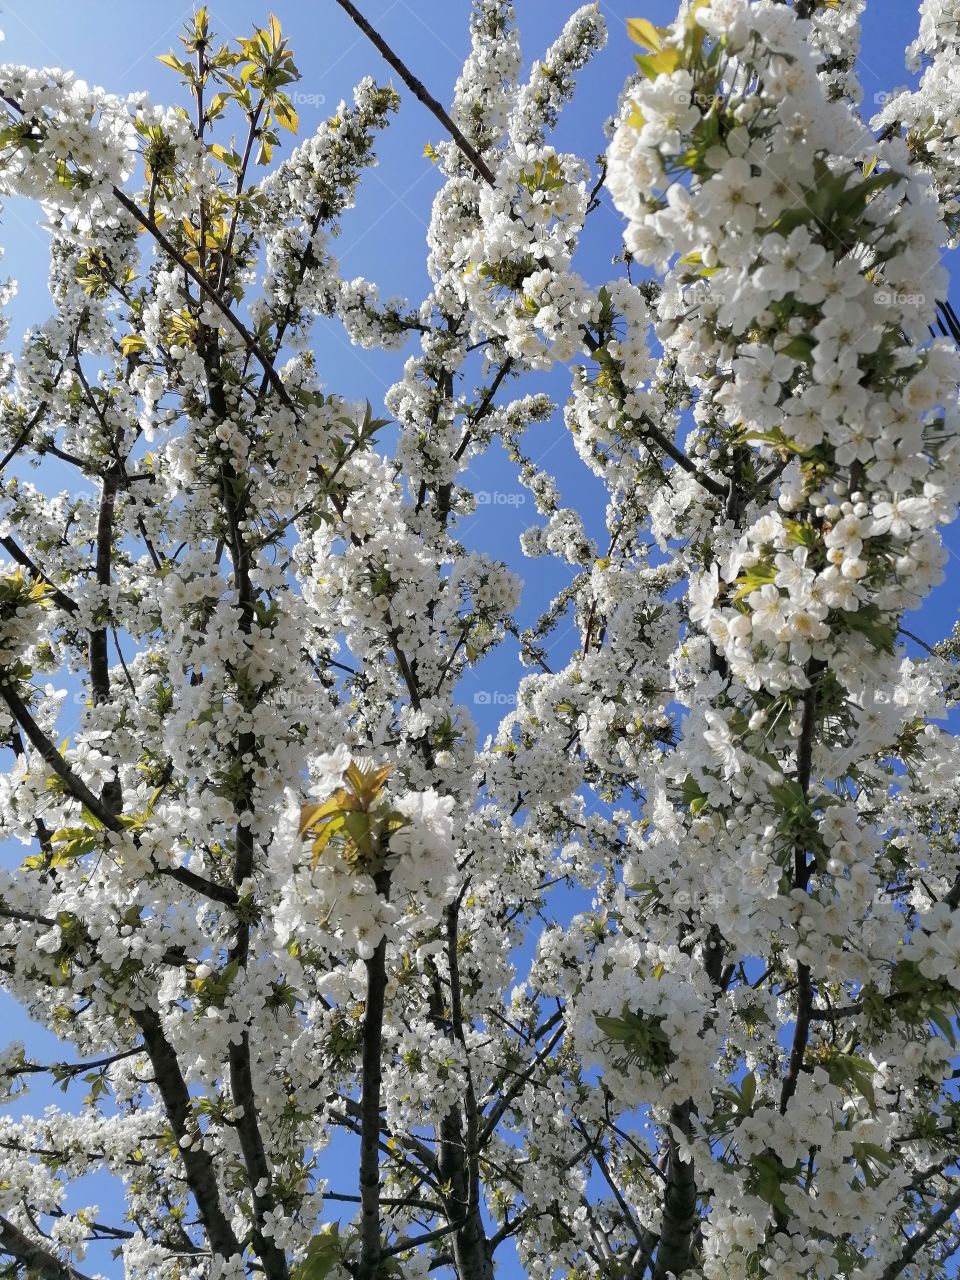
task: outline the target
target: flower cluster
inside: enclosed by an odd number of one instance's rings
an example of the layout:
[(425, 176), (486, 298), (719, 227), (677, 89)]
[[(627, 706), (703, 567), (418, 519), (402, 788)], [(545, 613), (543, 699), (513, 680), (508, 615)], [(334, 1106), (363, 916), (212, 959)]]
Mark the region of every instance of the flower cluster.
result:
[[(427, 237), (427, 296), (409, 303), (364, 277), (344, 281), (331, 250), (398, 97), (370, 80), (276, 164), (273, 155), (298, 127), (293, 56), (277, 19), (220, 45), (201, 7), (166, 62), (185, 86), (187, 108), (115, 99), (59, 73), (4, 67), (0, 190), (43, 202), (51, 229), (50, 317), (0, 362), (0, 733), (10, 756), (0, 787), (0, 832), (25, 853), (0, 872), (0, 961), (6, 989), (51, 1036), (7, 1047), (0, 1064), (0, 1252), (15, 1268), (60, 1276), (117, 1244), (131, 1278), (173, 1280), (456, 1276), (490, 1280), (508, 1243), (530, 1277), (863, 1280), (944, 1275), (956, 1245), (956, 1024), (960, 1003), (960, 741), (947, 720), (960, 700), (960, 639), (918, 645), (926, 620), (906, 622), (948, 572), (942, 536), (960, 500), (960, 361), (951, 342), (929, 336), (948, 286), (940, 249), (955, 231), (956, 4), (925, 0), (915, 56), (929, 59), (917, 90), (889, 100), (872, 130), (860, 119), (856, 59), (863, 0), (685, 0), (670, 26), (628, 22), (639, 51), (596, 163), (553, 129), (606, 28), (597, 5), (578, 7), (528, 74), (511, 0), (472, 0), (468, 52), (450, 111), (459, 134), (426, 147), (436, 190)], [(394, 371), (382, 410), (329, 391), (310, 327), (321, 315)], [(625, 221), (599, 280), (583, 238), (615, 234), (607, 192)], [(70, 1103), (30, 1117), (26, 1095), (39, 1079), (62, 1085)], [(99, 1169), (123, 1191), (94, 1209), (72, 1184)], [(527, 505), (515, 552), (502, 508)]]
[(343, 945), (368, 960), (386, 934), (395, 942), (403, 938), (404, 926), (420, 930), (435, 920), (458, 890), (453, 842), (452, 797), (442, 797), (434, 791), (401, 794), (392, 800), (381, 794), (376, 805), (365, 811), (367, 837), (350, 834), (353, 829), (347, 820), (344, 839), (339, 832), (328, 835), (324, 823), (337, 820), (323, 817), (319, 828), (307, 824), (301, 813), (334, 811), (350, 761), (344, 747), (333, 757), (317, 760), (314, 770), (327, 780), (305, 809), (291, 796), (272, 847), (272, 855), (285, 866), (285, 900), (275, 920), (279, 947), (305, 935), (315, 944), (334, 948)]
[(956, 160), (957, 115), (960, 92), (956, 63), (957, 50), (960, 46), (960, 28), (956, 6), (949, 0), (925, 0), (920, 9), (920, 32), (917, 40), (908, 50), (908, 63), (915, 69), (922, 57), (927, 63), (915, 90), (904, 88), (886, 96), (881, 108), (870, 124), (885, 136), (899, 138), (912, 162), (931, 176), (939, 200), (951, 247), (955, 246), (960, 229), (960, 177)]

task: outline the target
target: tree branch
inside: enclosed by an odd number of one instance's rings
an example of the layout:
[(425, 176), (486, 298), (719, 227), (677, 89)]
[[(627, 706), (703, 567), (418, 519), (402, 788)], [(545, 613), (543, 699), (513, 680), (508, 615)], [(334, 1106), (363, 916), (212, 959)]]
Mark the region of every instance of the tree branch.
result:
[(0, 462), (0, 475), (6, 467), (24, 445), (35, 427), (41, 419), (47, 408), (47, 401), (41, 401), (33, 414), (28, 420), (12, 445)]
[(72, 614), (78, 612), (79, 606), (61, 590), (54, 583), (35, 563), (25, 551), (9, 536), (5, 536), (0, 539), (0, 544), (16, 562), (29, 571), (34, 578), (48, 588), (50, 597), (57, 606), (66, 612)]
[(480, 154), (465, 136), (438, 100), (434, 98), (350, 0), (335, 0), (377, 49), (414, 95), (434, 116), (448, 133), (458, 148), (480, 176), (491, 186), (495, 185), (495, 176)]
[[(809, 966), (797, 962), (797, 1017), (787, 1074), (781, 1087), (780, 1110), (784, 1114), (797, 1087), (809, 1036), (813, 1003), (813, 991)], [(811, 684), (804, 694), (801, 734), (797, 758), (797, 781), (802, 789), (804, 797), (808, 796), (811, 778), (813, 742), (816, 725), (817, 700), (815, 678), (816, 672), (812, 669), (807, 673)], [(806, 891), (812, 867), (805, 848), (799, 847), (795, 850), (794, 887)]]
[[(380, 1266), (382, 1251), (379, 1150), (383, 1027), (386, 987), (386, 939), (384, 935), (366, 964), (367, 985), (363, 1032), (361, 1075), (361, 1145), (359, 1171), (361, 1203), (361, 1254), (357, 1274), (358, 1280), (375, 1280)], [(388, 873), (381, 873), (375, 879), (378, 893), (385, 894), (389, 891)]]
[(109, 811), (70, 767), (68, 763), (40, 728), (16, 690), (4, 680), (0, 680), (0, 695), (30, 742), (48, 766), (64, 784), (70, 794), (86, 808), (108, 830), (117, 832), (123, 829), (115, 815)]
[[(80, 803), (108, 830), (115, 832), (124, 830), (118, 816), (110, 811), (89, 789), (73, 770), (51, 741), (47, 738), (14, 688), (0, 679), (0, 695), (33, 746), (75, 799)], [(157, 874), (172, 879), (202, 895), (231, 907), (237, 906), (238, 896), (235, 889), (217, 884), (183, 867), (156, 867)]]
[(40, 1277), (44, 1280), (90, 1280), (87, 1276), (34, 1241), (4, 1216), (0, 1216), (0, 1249), (14, 1258), (25, 1267), (29, 1275)]
[[(447, 959), (450, 987), (450, 1023), (454, 1038), (459, 1042), (464, 1057), (466, 1080), (461, 1127), (459, 1106), (452, 1108), (445, 1119), (448, 1128), (445, 1146), (448, 1156), (453, 1157), (451, 1183), (452, 1193), (461, 1203), (453, 1249), (459, 1280), (493, 1280), (493, 1265), (480, 1208), (479, 1117), (463, 1024), (462, 991), (459, 968), (458, 950), (460, 902), (467, 888), (467, 880), (458, 898), (447, 910)], [(460, 1150), (451, 1140), (454, 1120), (460, 1130)]]
[(260, 364), (276, 391), (282, 403), (299, 417), (296, 407), (272, 362), (240, 319), (224, 301), (217, 292), (184, 258), (152, 218), (141, 210), (120, 188), (112, 187), (112, 194), (137, 222), (147, 230), (173, 262), (177, 264), (215, 306)]
[(918, 1230), (909, 1240), (899, 1257), (887, 1265), (878, 1280), (895, 1280), (910, 1264), (919, 1252), (930, 1242), (940, 1229), (948, 1223), (960, 1207), (960, 1186), (944, 1202), (940, 1210), (931, 1217), (922, 1229)]
[[(642, 413), (637, 420), (642, 425), (644, 433), (683, 470), (692, 476), (703, 488), (716, 497), (726, 498), (728, 493), (727, 487), (699, 469), (691, 459), (666, 436), (646, 413)], [(579, 326), (584, 338), (584, 343), (594, 355), (603, 349), (603, 344), (593, 337), (585, 326)], [(628, 391), (618, 370), (615, 369), (615, 387), (621, 403), (626, 400)]]
[[(669, 1130), (667, 1136), (668, 1152), (665, 1190), (659, 1243), (652, 1275), (654, 1280), (666, 1280), (669, 1275), (681, 1276), (690, 1265), (691, 1242), (698, 1222), (696, 1173), (694, 1161), (681, 1158), (678, 1143)], [(692, 1104), (689, 1100), (682, 1104), (675, 1104), (670, 1110), (670, 1123), (686, 1136), (689, 1132)]]
[[(159, 1014), (151, 1008), (130, 1010), (142, 1033), (145, 1046), (153, 1068), (156, 1086), (180, 1149), (188, 1183), (195, 1199), (212, 1251), (220, 1256), (229, 1257), (242, 1253), (242, 1249), (222, 1208), (213, 1159), (200, 1142), (193, 1142), (198, 1136), (190, 1095), (175, 1051), (165, 1036)], [(191, 1139), (191, 1146), (182, 1145), (183, 1138)]]

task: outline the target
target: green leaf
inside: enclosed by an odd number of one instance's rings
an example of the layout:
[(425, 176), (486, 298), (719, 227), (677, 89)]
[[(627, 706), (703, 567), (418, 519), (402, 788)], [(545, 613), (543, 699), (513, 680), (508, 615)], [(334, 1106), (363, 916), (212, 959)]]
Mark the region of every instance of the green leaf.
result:
[(668, 75), (677, 69), (680, 61), (680, 51), (672, 47), (668, 47), (649, 55), (634, 55), (634, 59), (643, 74), (650, 80), (655, 80), (661, 75)]
[(757, 1088), (757, 1080), (754, 1072), (751, 1072), (746, 1075), (741, 1083), (739, 1091), (739, 1109), (744, 1113), (748, 1113), (751, 1109), (756, 1096)]
[(865, 605), (856, 611), (840, 613), (839, 618), (847, 628), (864, 635), (876, 650), (892, 655), (894, 653), (897, 634), (897, 625), (885, 619), (876, 605)]
[(764, 585), (774, 582), (777, 570), (774, 564), (770, 562), (763, 562), (742, 572), (736, 580), (736, 590), (734, 594), (734, 599), (739, 601)]
[(798, 521), (786, 520), (783, 525), (787, 533), (787, 541), (789, 546), (803, 546), (813, 551), (817, 546), (819, 538), (816, 528), (812, 525)]
[(121, 353), (125, 358), (146, 348), (146, 342), (142, 335), (130, 333), (120, 339), (119, 346)]
[(775, 1155), (760, 1154), (751, 1157), (752, 1175), (749, 1188), (762, 1200), (784, 1213), (789, 1212), (783, 1190), (783, 1183), (791, 1181), (791, 1172), (786, 1169)]
[(957, 1042), (955, 1030), (950, 1018), (942, 1008), (934, 1007), (929, 1010), (929, 1019), (940, 1032), (952, 1047), (956, 1047)]
[(626, 19), (626, 25), (628, 34), (631, 39), (649, 52), (654, 53), (659, 52), (663, 46), (663, 38), (667, 31), (656, 28), (648, 19)]
[(875, 1167), (888, 1168), (895, 1163), (893, 1154), (877, 1144), (853, 1142), (852, 1147), (853, 1155), (862, 1172), (866, 1183), (868, 1187), (875, 1187), (881, 1184), (883, 1177)]
[(297, 113), (287, 96), (283, 94), (277, 94), (271, 105), (274, 118), (280, 126), (294, 134), (298, 132), (299, 122)]
[(785, 778), (782, 782), (768, 786), (768, 791), (778, 811), (785, 813), (791, 812), (799, 807), (806, 807), (807, 801), (801, 786), (796, 780)]
[(811, 220), (812, 212), (807, 206), (803, 205), (785, 211), (773, 224), (772, 228), (786, 238), (797, 227), (807, 224)]
[(742, 432), (739, 437), (740, 442), (759, 442), (767, 444), (778, 450), (796, 453), (802, 456), (809, 452), (798, 447), (796, 443), (786, 437), (780, 427), (766, 432), (748, 431)]
[(339, 1223), (325, 1225), (319, 1234), (311, 1239), (308, 1245), (305, 1258), (292, 1273), (291, 1280), (324, 1280), (341, 1258), (341, 1246), (339, 1236)]
[(872, 1112), (876, 1112), (877, 1108), (875, 1092), (873, 1084), (874, 1068), (868, 1061), (854, 1054), (840, 1054), (826, 1063), (827, 1073), (832, 1083), (851, 1092), (858, 1093), (863, 1096)]
[(903, 181), (903, 175), (893, 170), (889, 170), (874, 174), (848, 192), (845, 197), (840, 203), (840, 209), (843, 214), (849, 217), (862, 213), (871, 196), (884, 189)]
[(53, 847), (52, 855), (43, 864), (47, 867), (54, 867), (66, 864), (93, 851), (98, 845), (97, 835), (91, 832), (89, 827), (70, 827), (58, 829), (49, 839)]
[(681, 786), (682, 801), (692, 809), (696, 805), (700, 809), (706, 801), (706, 796), (702, 791), (699, 784), (691, 775), (687, 775)]
[(182, 73), (188, 69), (186, 64), (182, 62), (171, 52), (163, 55), (159, 55), (157, 60), (162, 64)]
[(812, 359), (812, 355), (815, 341), (810, 335), (798, 335), (779, 350), (791, 358), (808, 362)]

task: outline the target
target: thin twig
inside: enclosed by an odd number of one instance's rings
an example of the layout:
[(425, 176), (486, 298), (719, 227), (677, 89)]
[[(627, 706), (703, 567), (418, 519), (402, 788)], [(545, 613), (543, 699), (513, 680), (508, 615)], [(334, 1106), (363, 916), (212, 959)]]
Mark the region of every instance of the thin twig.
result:
[(465, 136), (438, 100), (432, 96), (423, 84), (410, 70), (350, 0), (335, 0), (373, 44), (414, 95), (435, 117), (447, 131), (461, 152), (481, 177), (491, 186), (495, 185), (494, 174), (476, 149)]

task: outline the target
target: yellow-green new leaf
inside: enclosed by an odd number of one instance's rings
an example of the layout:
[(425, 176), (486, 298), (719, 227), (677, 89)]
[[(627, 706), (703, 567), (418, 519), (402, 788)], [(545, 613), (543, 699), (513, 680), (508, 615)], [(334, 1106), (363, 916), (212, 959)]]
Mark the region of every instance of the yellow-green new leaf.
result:
[(632, 40), (650, 52), (657, 52), (663, 48), (663, 32), (646, 19), (627, 19), (626, 23), (628, 34)]
[(305, 804), (301, 806), (299, 834), (303, 836), (316, 826), (325, 820), (345, 810), (349, 798), (344, 790), (340, 789), (323, 804)]
[(294, 134), (298, 132), (299, 123), (298, 114), (291, 104), (289, 98), (282, 94), (278, 94), (272, 104), (273, 115), (279, 125)]
[(319, 1235), (315, 1236), (309, 1241), (304, 1259), (292, 1273), (292, 1280), (325, 1280), (333, 1268), (340, 1261), (341, 1251), (339, 1236), (339, 1223), (323, 1227)]
[(665, 47), (657, 52), (646, 55), (635, 55), (635, 61), (645, 76), (653, 81), (661, 75), (668, 75), (677, 69), (680, 61), (680, 51), (672, 47)]
[(146, 345), (145, 339), (140, 334), (128, 334), (119, 340), (119, 348), (121, 353), (125, 358), (129, 356), (145, 349)]

